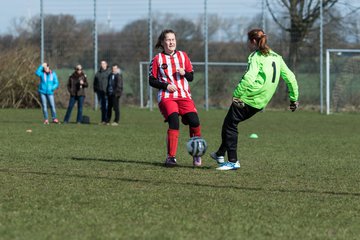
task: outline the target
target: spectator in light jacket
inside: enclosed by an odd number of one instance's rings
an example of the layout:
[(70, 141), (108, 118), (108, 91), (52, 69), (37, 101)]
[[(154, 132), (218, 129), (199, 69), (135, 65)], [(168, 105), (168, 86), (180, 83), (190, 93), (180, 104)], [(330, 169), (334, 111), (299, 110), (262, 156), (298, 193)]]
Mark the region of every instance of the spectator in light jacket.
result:
[(49, 102), (52, 118), (52, 122), (58, 124), (59, 122), (56, 116), (56, 112), (54, 96), (54, 92), (59, 86), (59, 82), (57, 76), (55, 72), (51, 70), (48, 63), (44, 62), (43, 64), (39, 66), (35, 73), (40, 79), (40, 82), (38, 86), (38, 90), (40, 97), (42, 106), (42, 110), (44, 119), (44, 124), (49, 124), (47, 106), (47, 102)]

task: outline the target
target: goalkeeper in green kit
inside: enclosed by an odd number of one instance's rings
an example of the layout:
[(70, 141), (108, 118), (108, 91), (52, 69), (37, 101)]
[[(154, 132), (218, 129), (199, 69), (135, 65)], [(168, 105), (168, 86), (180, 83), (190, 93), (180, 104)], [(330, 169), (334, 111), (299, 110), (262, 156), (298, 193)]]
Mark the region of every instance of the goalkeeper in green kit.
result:
[[(224, 120), (221, 134), (222, 138), (222, 142), (217, 152), (214, 152), (209, 155), (219, 164), (218, 170), (235, 170), (241, 167), (237, 155), (237, 150), (238, 132), (237, 127), (238, 123), (251, 117), (265, 107), (271, 99), (278, 85), (280, 77), (286, 82), (289, 91), (290, 105), (290, 110), (295, 111), (298, 107), (298, 85), (294, 74), (287, 66), (281, 56), (270, 49), (267, 43), (267, 37), (262, 29), (252, 29), (248, 34), (248, 47), (252, 52), (248, 58), (248, 64), (246, 72), (237, 86), (233, 94), (233, 101)], [(228, 161), (224, 161), (224, 157), (227, 151), (228, 157)]]

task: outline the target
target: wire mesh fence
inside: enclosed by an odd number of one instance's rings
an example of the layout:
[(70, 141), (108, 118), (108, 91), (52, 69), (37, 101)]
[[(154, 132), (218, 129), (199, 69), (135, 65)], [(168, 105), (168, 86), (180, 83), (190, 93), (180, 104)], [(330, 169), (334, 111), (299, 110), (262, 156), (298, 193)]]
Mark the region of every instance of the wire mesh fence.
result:
[[(156, 52), (154, 46), (158, 34), (165, 28), (172, 28), (177, 32), (178, 48), (187, 52), (193, 62), (245, 63), (249, 54), (246, 43), (248, 30), (255, 27), (264, 28), (269, 36), (269, 44), (272, 49), (282, 55), (286, 61), (289, 54), (289, 34), (278, 26), (271, 17), (265, 3), (278, 5), (279, 1), (271, 0), (240, 1), (236, 0), (169, 1), (161, 0), (154, 1), (148, 0), (120, 1), (110, 0), (88, 0), (68, 1), (42, 0), (43, 32), (43, 58), (51, 64), (58, 72), (63, 86), (74, 66), (79, 63), (83, 65), (89, 78), (90, 86), (89, 93), (92, 93), (92, 81), (100, 60), (105, 60), (111, 64), (118, 63), (123, 70), (125, 93), (122, 102), (128, 104), (140, 105), (141, 98), (139, 62), (149, 61)], [(211, 107), (226, 107), (230, 100), (232, 91), (246, 69), (241, 66), (200, 66), (195, 66), (195, 80), (192, 87), (193, 96), (198, 106)], [(300, 88), (300, 99), (303, 107), (318, 110), (321, 101), (320, 66), (320, 36), (319, 22), (317, 21), (299, 49), (298, 61), (294, 68)], [(324, 25), (324, 48), (330, 47), (353, 48), (359, 45), (359, 33), (335, 32), (334, 25)], [(283, 107), (287, 103), (285, 86), (280, 86), (269, 107)], [(342, 15), (351, 12), (346, 5), (340, 2), (340, 8), (333, 10), (333, 14)], [(144, 68), (143, 87), (145, 103), (150, 97), (147, 85), (146, 71)], [(284, 14), (280, 19), (282, 24), (289, 25), (289, 20), (286, 16), (286, 11), (279, 6), (278, 14)], [(360, 25), (354, 14), (348, 14), (346, 21)], [(87, 105), (93, 105), (95, 101), (93, 94), (88, 94)], [(208, 89), (204, 88), (208, 82)], [(65, 97), (60, 96), (58, 101)]]
[(326, 54), (326, 113), (328, 114), (336, 112), (345, 112), (360, 111), (360, 82), (358, 79), (360, 72), (360, 49), (355, 49), (351, 50), (347, 49), (327, 49)]

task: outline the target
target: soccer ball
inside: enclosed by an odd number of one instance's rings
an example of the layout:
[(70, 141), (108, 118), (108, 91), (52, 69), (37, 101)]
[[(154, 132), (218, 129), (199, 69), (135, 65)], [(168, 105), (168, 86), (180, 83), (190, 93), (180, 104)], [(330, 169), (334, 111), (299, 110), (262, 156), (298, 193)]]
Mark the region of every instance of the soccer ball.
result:
[(207, 144), (205, 140), (203, 138), (199, 137), (193, 137), (189, 139), (186, 145), (188, 153), (192, 156), (195, 157), (200, 157), (205, 154), (205, 153), (207, 149)]

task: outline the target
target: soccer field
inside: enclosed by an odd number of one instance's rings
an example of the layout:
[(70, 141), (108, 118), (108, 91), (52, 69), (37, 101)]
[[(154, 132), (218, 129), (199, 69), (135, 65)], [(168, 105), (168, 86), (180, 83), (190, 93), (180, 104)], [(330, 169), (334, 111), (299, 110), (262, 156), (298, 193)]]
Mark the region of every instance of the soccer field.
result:
[[(203, 135), (209, 146), (201, 168), (193, 168), (191, 158), (186, 151), (185, 143), (188, 138), (188, 129), (182, 124), (177, 159), (181, 166), (169, 169), (162, 166), (166, 156), (165, 137), (167, 126), (156, 108), (152, 113), (145, 109), (131, 108), (121, 108), (121, 123), (119, 127), (97, 125), (101, 113), (85, 108), (85, 114), (91, 117), (92, 125), (66, 124), (44, 126), (42, 122), (40, 109), (26, 110), (0, 109), (0, 239), (196, 239), (360, 239), (360, 139), (359, 114), (323, 115), (311, 112), (266, 111), (239, 125), (239, 154), (242, 167), (236, 171), (218, 172), (214, 161), (207, 154), (215, 150), (220, 142), (220, 129), (226, 110), (199, 111)], [(250, 133), (257, 133), (259, 139), (249, 139)], [(64, 110), (59, 110), (60, 120), (64, 115)]]

